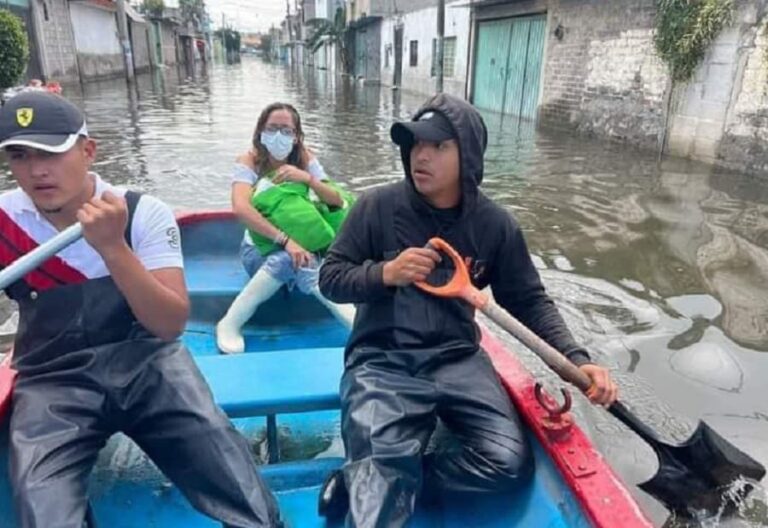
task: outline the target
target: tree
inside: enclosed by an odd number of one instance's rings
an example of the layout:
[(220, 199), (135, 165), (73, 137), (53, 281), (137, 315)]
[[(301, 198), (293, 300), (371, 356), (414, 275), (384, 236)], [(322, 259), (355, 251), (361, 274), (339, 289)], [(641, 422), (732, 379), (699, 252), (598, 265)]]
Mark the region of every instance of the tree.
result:
[(165, 6), (163, 0), (143, 0), (142, 4), (142, 10), (144, 13), (154, 17), (161, 17), (163, 13)]
[(314, 32), (306, 42), (312, 53), (316, 52), (325, 42), (336, 45), (340, 52), (343, 72), (348, 73), (351, 71), (351, 62), (347, 42), (348, 28), (346, 24), (346, 13), (345, 8), (337, 8), (333, 22), (323, 18), (316, 18), (307, 21), (307, 25), (313, 28)]
[(22, 21), (8, 10), (0, 9), (0, 89), (15, 86), (22, 76), (26, 68), (29, 56), (29, 46), (27, 36)]
[(239, 54), (241, 45), (241, 36), (239, 32), (230, 28), (215, 30), (214, 35), (218, 38), (222, 39), (225, 50), (229, 53), (234, 53)]
[(202, 23), (205, 18), (205, 5), (204, 0), (179, 0), (179, 4), (182, 20), (185, 22), (192, 22), (195, 28), (200, 28)]

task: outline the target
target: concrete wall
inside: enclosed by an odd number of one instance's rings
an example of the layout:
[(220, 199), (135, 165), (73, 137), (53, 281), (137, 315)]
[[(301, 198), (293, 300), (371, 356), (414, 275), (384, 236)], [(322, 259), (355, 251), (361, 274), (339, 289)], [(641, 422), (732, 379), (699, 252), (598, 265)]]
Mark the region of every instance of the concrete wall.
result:
[(716, 161), (718, 146), (723, 134), (725, 122), (736, 78), (739, 50), (740, 33), (737, 26), (724, 30), (712, 47), (691, 81), (685, 85), (676, 88), (673, 94), (673, 101), (668, 142), (669, 152), (676, 155), (693, 158), (712, 163)]
[(142, 23), (129, 20), (130, 33), (131, 37), (131, 44), (135, 71), (140, 72), (147, 71), (151, 66), (151, 45), (152, 41), (150, 35), (150, 27), (148, 23)]
[(315, 0), (303, 0), (302, 6), (303, 12), (304, 21), (306, 21), (317, 17), (317, 12), (315, 8)]
[(314, 0), (314, 14), (316, 18), (329, 18), (329, 11), (328, 0)]
[(344, 8), (345, 4), (344, 0), (324, 0), (327, 5), (327, 9), (326, 16), (331, 20), (335, 19), (336, 12), (338, 8)]
[(36, 32), (38, 36), (42, 75), (48, 80), (71, 81), (78, 79), (78, 68), (75, 43), (70, 17), (67, 0), (30, 0), (35, 3), (33, 9)]
[[(391, 17), (386, 18), (382, 26), (381, 50), (382, 84), (393, 85), (395, 61), (394, 52), (394, 29), (401, 22), (403, 26), (402, 89), (430, 95), (435, 92), (435, 77), (431, 75), (432, 57), (432, 40), (437, 37), (437, 8), (433, 6), (406, 13), (399, 18)], [(467, 61), (467, 52), (470, 42), (470, 10), (465, 7), (455, 7), (467, 2), (454, 2), (447, 4), (445, 14), (445, 37), (456, 37), (456, 52), (453, 77), (444, 77), (444, 91), (464, 97), (468, 70)], [(413, 39), (418, 41), (418, 64), (414, 67), (410, 66), (410, 43)]]
[(73, 2), (69, 5), (76, 46), (78, 61), (82, 78), (86, 79), (115, 77), (124, 73), (124, 64), (120, 45), (117, 36), (117, 25), (115, 12), (84, 3)]
[[(381, 67), (381, 43), (382, 21), (377, 21), (355, 29), (355, 35), (353, 55), (355, 58), (363, 54), (367, 57), (364, 64), (353, 58), (355, 75), (363, 78), (368, 82), (372, 82), (377, 83), (381, 81), (382, 70)], [(360, 48), (361, 44), (363, 47), (362, 51)]]
[(162, 52), (162, 62), (166, 65), (172, 65), (177, 63), (179, 59), (177, 56), (177, 41), (178, 39), (175, 32), (175, 26), (163, 20), (160, 24), (160, 37)]
[(314, 54), (313, 63), (316, 68), (326, 70), (333, 72), (337, 72), (337, 61), (336, 46), (327, 42), (325, 42)]
[(743, 30), (740, 43), (740, 58), (736, 75), (735, 87), (730, 102), (729, 113), (716, 154), (718, 163), (734, 168), (744, 168), (750, 172), (768, 174), (768, 28), (767, 1), (753, 6), (754, 10), (746, 9), (742, 17)]

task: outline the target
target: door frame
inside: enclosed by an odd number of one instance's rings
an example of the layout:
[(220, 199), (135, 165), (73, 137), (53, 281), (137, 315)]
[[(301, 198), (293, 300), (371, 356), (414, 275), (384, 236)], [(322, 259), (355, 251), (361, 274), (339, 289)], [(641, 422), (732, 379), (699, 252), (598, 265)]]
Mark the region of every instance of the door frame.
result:
[(394, 86), (399, 88), (402, 84), (403, 62), (404, 25), (400, 24), (394, 26), (393, 33), (394, 62), (393, 85)]

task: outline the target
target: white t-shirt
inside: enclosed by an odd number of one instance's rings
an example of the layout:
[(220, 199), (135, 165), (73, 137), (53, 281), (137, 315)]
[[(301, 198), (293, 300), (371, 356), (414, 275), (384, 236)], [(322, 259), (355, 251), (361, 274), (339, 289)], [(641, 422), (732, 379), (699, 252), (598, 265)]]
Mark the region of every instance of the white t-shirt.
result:
[[(165, 203), (149, 195), (142, 195), (135, 210), (131, 230), (131, 240), (134, 253), (147, 270), (154, 270), (162, 268), (183, 268), (179, 229), (173, 213)], [(0, 226), (2, 232), (18, 228), (38, 244), (42, 244), (56, 235), (58, 231), (37, 209), (28, 195), (19, 188), (0, 195), (0, 222), (10, 222), (15, 225)], [(56, 254), (64, 262), (90, 279), (109, 276), (108, 268), (99, 254), (85, 239), (81, 239)], [(126, 189), (116, 187), (104, 181), (95, 173), (89, 173), (95, 181), (95, 196), (101, 196), (105, 190), (119, 196), (125, 196)]]

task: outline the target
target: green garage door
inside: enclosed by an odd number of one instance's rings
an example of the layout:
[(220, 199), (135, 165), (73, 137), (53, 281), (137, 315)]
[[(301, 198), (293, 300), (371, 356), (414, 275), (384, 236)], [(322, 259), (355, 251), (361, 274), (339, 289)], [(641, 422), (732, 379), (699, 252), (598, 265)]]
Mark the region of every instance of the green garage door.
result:
[(537, 107), (545, 37), (546, 15), (510, 18), (479, 23), (475, 57), (473, 103), (480, 108), (534, 119)]

